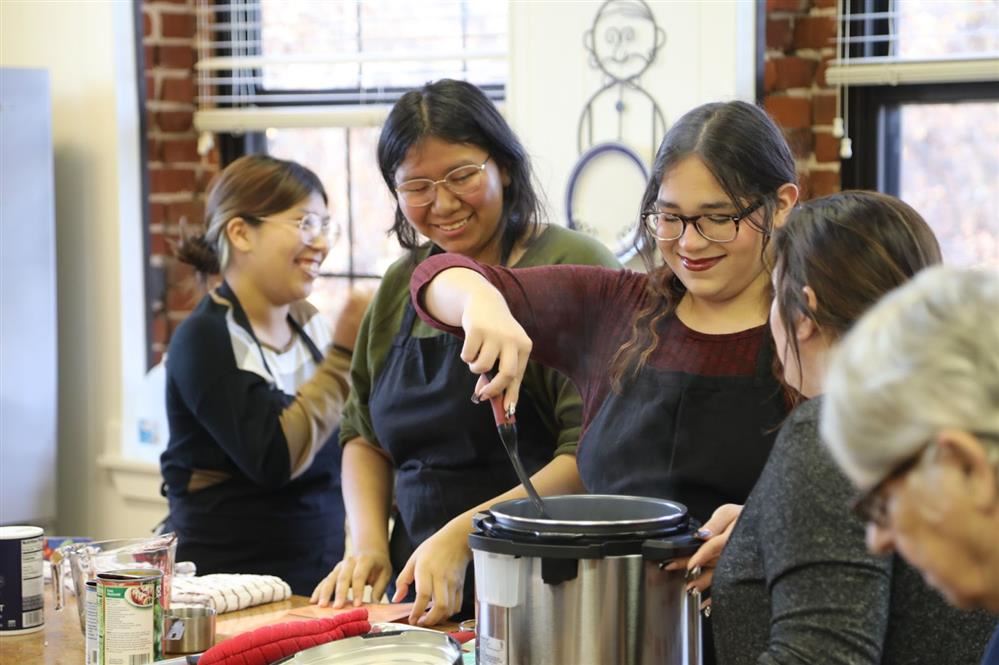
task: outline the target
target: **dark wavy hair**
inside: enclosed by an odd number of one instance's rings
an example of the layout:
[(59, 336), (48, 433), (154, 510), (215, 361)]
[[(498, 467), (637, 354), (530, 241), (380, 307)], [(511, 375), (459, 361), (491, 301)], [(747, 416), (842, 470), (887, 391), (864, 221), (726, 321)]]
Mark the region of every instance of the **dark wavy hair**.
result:
[[(746, 102), (707, 103), (686, 113), (667, 132), (657, 153), (652, 172), (642, 199), (640, 214), (652, 208), (663, 180), (670, 170), (687, 157), (696, 156), (703, 162), (738, 210), (762, 200), (763, 221), (746, 220), (764, 235), (764, 253), (768, 244), (778, 203), (778, 189), (786, 183), (797, 184), (794, 159), (781, 131), (762, 109)], [(651, 296), (647, 305), (637, 312), (633, 319), (630, 339), (618, 350), (612, 362), (611, 377), (614, 388), (620, 390), (624, 378), (638, 373), (658, 344), (660, 322), (672, 314), (686, 290), (681, 280), (666, 266), (660, 263), (655, 239), (643, 223), (638, 223), (635, 242), (650, 275), (647, 288)]]
[[(800, 315), (809, 318), (828, 336), (838, 339), (872, 306), (886, 293), (907, 281), (922, 269), (942, 262), (940, 245), (930, 226), (915, 209), (895, 197), (868, 191), (846, 191), (804, 203), (790, 214), (785, 224), (774, 233), (772, 259), (778, 312), (787, 331), (787, 351), (793, 353), (801, 375), (800, 349), (794, 331), (794, 322)], [(806, 285), (815, 292), (818, 308), (811, 310), (802, 291)]]
[[(500, 169), (507, 173), (510, 183), (504, 188), (501, 224), (501, 260), (505, 264), (518, 238), (535, 238), (542, 213), (527, 152), (495, 106), (479, 88), (464, 81), (442, 79), (405, 93), (393, 107), (382, 129), (377, 148), (377, 158), (384, 181), (395, 198), (395, 173), (410, 149), (428, 137), (434, 137), (450, 143), (475, 145), (486, 151)], [(420, 245), (417, 233), (405, 217), (397, 201), (394, 223), (389, 232), (396, 235), (401, 246), (410, 250), (415, 261), (415, 251)]]
[[(254, 154), (241, 157), (232, 162), (217, 176), (208, 193), (203, 233), (182, 238), (175, 251), (178, 259), (193, 266), (203, 276), (223, 272), (228, 264), (229, 250), (225, 229), (229, 221), (242, 215), (261, 218), (287, 210), (317, 192), (327, 204), (328, 198), (322, 183), (313, 171), (296, 162), (278, 159), (264, 154)], [(253, 225), (261, 223), (257, 220), (247, 216), (246, 223)]]

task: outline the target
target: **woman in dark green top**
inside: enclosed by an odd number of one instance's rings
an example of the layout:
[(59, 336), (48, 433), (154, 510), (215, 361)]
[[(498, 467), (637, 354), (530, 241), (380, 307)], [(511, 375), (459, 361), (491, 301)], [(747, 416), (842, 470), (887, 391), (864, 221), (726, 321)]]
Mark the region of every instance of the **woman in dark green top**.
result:
[[(418, 263), (432, 253), (453, 252), (490, 264), (529, 266), (564, 263), (620, 267), (612, 254), (595, 239), (561, 227), (542, 225), (527, 154), (491, 101), (472, 84), (444, 79), (404, 95), (390, 113), (379, 140), (378, 157), (384, 180), (398, 203), (393, 231), (410, 254), (389, 268), (362, 325), (352, 364), (352, 391), (342, 423), (343, 489), (353, 553), (338, 564), (313, 593), (312, 601), (342, 607), (351, 591), (355, 605), (360, 603), (365, 586), (370, 584), (374, 600), (380, 598), (395, 571), (399, 572), (394, 600), (401, 600), (415, 581), (415, 603), (410, 622), (431, 625), (460, 612), (472, 614), (471, 554), (467, 544), (472, 514), (501, 500), (525, 495), (501, 446), (489, 406), (471, 402), (476, 380), (461, 360), (462, 340), (429, 328), (417, 319), (409, 299), (409, 278)], [(517, 413), (521, 455), (542, 495), (583, 491), (574, 459), (581, 418), (581, 399), (571, 383), (551, 371), (532, 366)], [(391, 545), (387, 528), (393, 493), (398, 510)]]

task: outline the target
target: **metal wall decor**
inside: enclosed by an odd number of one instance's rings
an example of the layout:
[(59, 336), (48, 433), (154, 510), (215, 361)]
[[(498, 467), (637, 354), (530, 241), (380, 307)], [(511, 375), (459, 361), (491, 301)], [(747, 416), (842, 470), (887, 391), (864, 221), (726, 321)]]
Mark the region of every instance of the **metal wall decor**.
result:
[[(641, 86), (640, 78), (655, 60), (666, 39), (665, 32), (656, 22), (650, 7), (644, 0), (606, 0), (597, 11), (591, 28), (584, 33), (583, 43), (588, 53), (590, 65), (604, 74), (605, 83), (588, 98), (580, 117), (577, 130), (577, 148), (580, 156), (571, 173), (566, 194), (566, 208), (569, 226), (595, 235), (611, 247), (624, 262), (635, 254), (633, 237), (637, 218), (636, 201), (620, 201), (613, 219), (596, 219), (585, 211), (576, 199), (584, 188), (579, 181), (584, 171), (600, 160), (616, 157), (611, 173), (621, 167), (641, 176), (643, 189), (648, 176), (646, 161), (640, 156), (639, 151), (653, 157), (666, 128), (665, 117), (653, 96)], [(634, 138), (645, 133), (648, 142)], [(612, 169), (609, 161), (601, 168)]]

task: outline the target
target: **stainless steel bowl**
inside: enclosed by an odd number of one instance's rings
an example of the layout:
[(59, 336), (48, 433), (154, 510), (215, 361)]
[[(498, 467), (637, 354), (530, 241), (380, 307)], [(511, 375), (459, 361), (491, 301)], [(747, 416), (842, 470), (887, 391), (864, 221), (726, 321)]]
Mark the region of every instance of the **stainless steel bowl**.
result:
[(209, 607), (187, 607), (183, 608), (172, 608), (166, 611), (164, 622), (164, 652), (172, 654), (189, 654), (202, 652), (213, 646), (215, 637), (216, 609)]

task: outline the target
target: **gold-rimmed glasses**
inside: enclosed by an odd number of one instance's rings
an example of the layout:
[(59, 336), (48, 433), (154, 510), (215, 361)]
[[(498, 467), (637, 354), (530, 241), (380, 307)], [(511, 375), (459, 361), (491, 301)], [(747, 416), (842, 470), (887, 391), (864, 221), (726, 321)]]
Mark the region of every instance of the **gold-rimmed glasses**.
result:
[(439, 180), (434, 180), (427, 178), (418, 178), (405, 181), (396, 185), (397, 196), (400, 202), (412, 207), (423, 207), (432, 204), (436, 197), (436, 186), (443, 184), (451, 193), (459, 197), (472, 194), (479, 190), (483, 184), (485, 167), (491, 157), (487, 156), (481, 164), (472, 164), (460, 166), (452, 170)]

